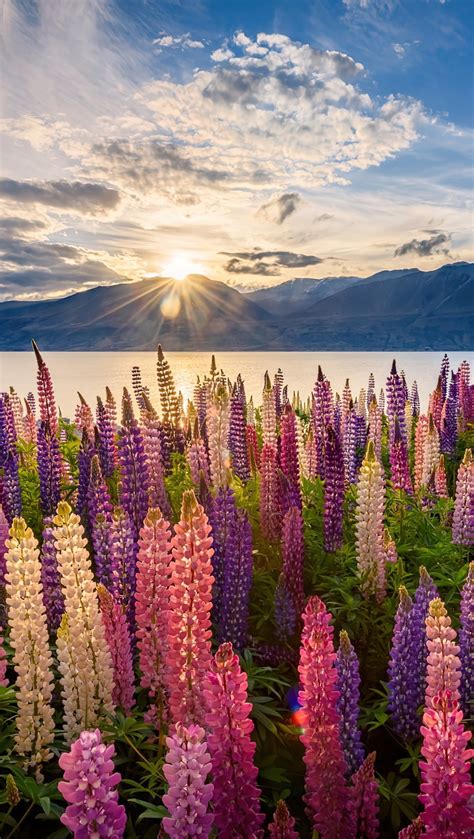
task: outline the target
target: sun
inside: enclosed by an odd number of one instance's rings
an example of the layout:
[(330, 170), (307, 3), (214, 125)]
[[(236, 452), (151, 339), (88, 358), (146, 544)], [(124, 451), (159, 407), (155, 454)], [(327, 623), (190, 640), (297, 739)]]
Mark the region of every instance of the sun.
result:
[(183, 281), (188, 274), (199, 273), (201, 269), (201, 267), (186, 255), (175, 255), (163, 266), (163, 274), (172, 278), (178, 281)]

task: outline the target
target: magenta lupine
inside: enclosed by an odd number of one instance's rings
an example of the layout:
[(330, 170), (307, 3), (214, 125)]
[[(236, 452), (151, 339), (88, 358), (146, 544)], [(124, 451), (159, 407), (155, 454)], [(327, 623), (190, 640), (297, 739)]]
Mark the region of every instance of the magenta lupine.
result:
[(50, 633), (56, 632), (60, 624), (62, 615), (64, 611), (64, 599), (61, 588), (60, 576), (56, 556), (55, 539), (53, 527), (53, 520), (49, 517), (44, 520), (42, 544), (40, 553), (41, 573), (41, 580), (43, 588), (43, 600), (46, 611), (47, 622)]
[(250, 736), (254, 726), (250, 718), (251, 705), (247, 700), (247, 675), (241, 670), (238, 658), (229, 642), (220, 646), (211, 662), (206, 675), (204, 692), (207, 708), (205, 721), (208, 732), (208, 746), (211, 757), (214, 788), (214, 822), (219, 834), (227, 839), (259, 839), (264, 835), (261, 826), (264, 819), (259, 803), (260, 791), (256, 784), (258, 770), (254, 763), (255, 744)]
[[(281, 468), (290, 485), (292, 500), (299, 502), (297, 506), (301, 507), (300, 473), (299, 466), (299, 456), (297, 435), (296, 416), (290, 404), (286, 404), (281, 421), (281, 441), (280, 458)], [(285, 503), (283, 513), (287, 513), (288, 507)]]
[(245, 406), (245, 389), (239, 375), (233, 389), (230, 404), (229, 433), (228, 443), (232, 461), (232, 468), (235, 475), (244, 482), (249, 481), (250, 473), (246, 437)]
[(398, 839), (418, 839), (422, 835), (423, 829), (423, 824), (421, 820), (421, 817), (417, 817), (414, 821), (410, 823), (407, 827), (398, 832)]
[(269, 836), (273, 839), (298, 839), (299, 835), (295, 828), (295, 820), (289, 812), (287, 806), (284, 801), (279, 800), (276, 807), (271, 824), (269, 824), (268, 829)]
[(343, 531), (344, 473), (344, 463), (342, 449), (338, 435), (329, 427), (327, 435), (326, 460), (326, 475), (324, 485), (324, 547), (327, 552), (332, 552), (339, 549), (342, 545)]
[(163, 819), (163, 827), (170, 839), (187, 839), (187, 837), (200, 837), (206, 839), (209, 835), (214, 819), (213, 813), (208, 811), (212, 798), (214, 787), (207, 779), (212, 769), (211, 759), (208, 750), (204, 729), (192, 724), (187, 727), (178, 723), (174, 732), (166, 740), (168, 749), (163, 771), (168, 784), (168, 791), (163, 797), (163, 803), (171, 814)]
[(461, 683), (460, 687), (461, 699), (461, 706), (466, 717), (473, 718), (474, 714), (474, 562), (470, 562), (467, 576), (461, 592), (459, 638), (459, 656), (461, 663)]
[(134, 678), (131, 641), (125, 615), (119, 603), (115, 601), (112, 595), (102, 584), (98, 584), (97, 590), (100, 610), (105, 632), (105, 639), (109, 648), (113, 671), (113, 685), (112, 698), (115, 707), (122, 708), (126, 715), (130, 714), (132, 708), (135, 703), (134, 696)]
[(16, 435), (13, 416), (8, 396), (0, 393), (0, 500), (7, 520), (11, 524), (14, 518), (21, 515), (22, 505), (19, 477), (19, 460), (16, 445)]
[(116, 772), (113, 761), (115, 749), (113, 744), (103, 744), (100, 730), (94, 731), (83, 731), (72, 744), (69, 752), (61, 754), (58, 763), (63, 772), (63, 780), (59, 782), (58, 789), (68, 805), (60, 820), (72, 833), (75, 839), (96, 839), (100, 836), (112, 839), (123, 839), (127, 819), (125, 809), (118, 801), (118, 793), (116, 788), (121, 779), (120, 773)]
[(210, 502), (208, 508), (209, 522), (212, 528), (213, 549), (212, 566), (214, 579), (213, 594), (212, 619), (219, 632), (222, 624), (222, 612), (224, 604), (224, 594), (226, 565), (234, 560), (229, 548), (232, 542), (232, 534), (236, 527), (237, 511), (234, 491), (229, 488), (220, 488)]
[(432, 839), (462, 839), (462, 837), (472, 837), (474, 830), (474, 812), (472, 805), (474, 794), (474, 787), (470, 782), (470, 761), (474, 756), (474, 749), (467, 748), (471, 737), (470, 732), (465, 730), (462, 722), (463, 716), (457, 701), (448, 690), (442, 690), (433, 697), (432, 706), (425, 710), (421, 731), (423, 738), (423, 744), (421, 750), (424, 760), (420, 762), (421, 780), (419, 800), (423, 806), (421, 817), (424, 827), (423, 835)]
[(305, 597), (303, 576), (304, 572), (304, 528), (301, 510), (294, 506), (289, 509), (284, 518), (282, 528), (282, 571), (287, 589), (291, 595), (298, 623), (303, 610)]
[(264, 443), (261, 453), (260, 478), (260, 524), (263, 536), (270, 541), (276, 541), (279, 537), (281, 528), (280, 515), (280, 491), (279, 486), (277, 453), (276, 449), (272, 444)]
[(339, 695), (337, 706), (341, 721), (341, 740), (346, 761), (348, 774), (352, 775), (361, 765), (364, 759), (364, 748), (361, 741), (361, 732), (358, 724), (359, 712), (360, 684), (359, 663), (357, 655), (346, 631), (342, 630), (339, 637), (339, 644), (335, 664), (337, 672), (337, 680), (336, 685)]
[(170, 573), (169, 600), (169, 612), (167, 642), (169, 652), (167, 657), (166, 678), (169, 695), (170, 712), (172, 721), (187, 724), (194, 722), (198, 724), (203, 721), (204, 708), (203, 697), (203, 679), (211, 659), (211, 631), (212, 587), (213, 581), (211, 560), (213, 552), (212, 546), (211, 527), (201, 505), (197, 502), (193, 491), (185, 491), (182, 504), (181, 519), (175, 526), (175, 533), (172, 540), (172, 559)]
[(148, 509), (149, 480), (147, 459), (144, 448), (142, 432), (134, 416), (131, 399), (128, 391), (124, 388), (122, 406), (123, 410), (122, 419), (122, 426), (119, 431), (118, 440), (118, 450), (121, 476), (120, 493), (120, 499), (121, 505), (129, 515), (136, 534), (138, 534)]
[(351, 780), (353, 787), (352, 793), (356, 834), (359, 839), (378, 839), (380, 834), (378, 813), (379, 803), (378, 783), (376, 779), (374, 770), (376, 754), (372, 752), (365, 759), (361, 765), (352, 776)]
[(326, 453), (327, 429), (333, 425), (333, 396), (330, 383), (323, 373), (319, 365), (317, 379), (313, 391), (312, 421), (317, 451), (318, 468), (320, 477), (324, 479), (325, 475), (326, 461)]
[(433, 697), (442, 691), (449, 691), (453, 702), (458, 702), (460, 697), (459, 691), (461, 676), (461, 663), (459, 657), (460, 648), (456, 643), (456, 633), (451, 624), (451, 620), (441, 599), (437, 598), (430, 602), (426, 625), (427, 664), (426, 679), (425, 708), (432, 707)]
[(401, 435), (398, 416), (395, 416), (394, 425), (394, 434), (392, 443), (390, 445), (390, 462), (391, 480), (394, 490), (401, 490), (411, 494), (413, 490), (410, 474), (407, 447), (405, 442)]
[(345, 778), (347, 768), (340, 738), (341, 718), (337, 708), (339, 693), (336, 686), (337, 678), (331, 617), (321, 599), (315, 595), (308, 601), (303, 616), (304, 625), (301, 642), (299, 670), (301, 686), (299, 700), (304, 716), (304, 733), (299, 737), (305, 748), (304, 760), (306, 767), (306, 793), (304, 798), (313, 827), (325, 839), (338, 839), (343, 836), (349, 839), (355, 836), (352, 808), (351, 793)]
[(6, 541), (9, 537), (9, 523), (5, 514), (1, 502), (0, 505), (0, 587), (5, 585), (6, 559)]
[(463, 460), (458, 469), (456, 485), (455, 507), (454, 508), (452, 532), (452, 541), (456, 544), (464, 545), (468, 547), (474, 545), (474, 462), (471, 449), (467, 448), (465, 452)]
[(235, 522), (230, 532), (226, 547), (224, 561), (224, 582), (222, 604), (222, 619), (219, 629), (219, 638), (223, 641), (230, 641), (235, 649), (240, 650), (246, 645), (248, 634), (249, 599), (253, 578), (253, 558), (252, 529), (245, 511), (240, 509), (236, 512)]
[(170, 526), (159, 510), (151, 509), (148, 513), (140, 532), (137, 565), (135, 604), (135, 613), (137, 629), (136, 635), (139, 654), (140, 680), (141, 687), (147, 690), (155, 723), (160, 727), (166, 713), (165, 679), (164, 675), (167, 644), (170, 572), (171, 556), (171, 537)]
[(99, 439), (98, 452), (103, 475), (107, 478), (111, 477), (116, 466), (117, 460), (117, 455), (115, 441), (115, 425), (112, 420), (112, 415), (109, 405), (104, 405), (99, 396), (97, 399), (96, 420)]

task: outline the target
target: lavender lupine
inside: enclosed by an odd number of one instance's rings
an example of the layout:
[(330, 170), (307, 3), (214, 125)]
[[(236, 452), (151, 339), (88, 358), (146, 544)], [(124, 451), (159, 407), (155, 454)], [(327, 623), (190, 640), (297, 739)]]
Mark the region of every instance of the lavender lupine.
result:
[(395, 490), (402, 490), (409, 494), (413, 492), (408, 459), (408, 455), (406, 443), (401, 434), (399, 425), (398, 416), (395, 416), (393, 441), (390, 445), (390, 457), (391, 477), (392, 485)]
[(342, 547), (343, 527), (344, 478), (344, 463), (342, 450), (339, 437), (330, 427), (327, 433), (326, 460), (326, 473), (324, 485), (324, 546), (326, 551), (332, 552)]
[(337, 707), (341, 722), (341, 741), (347, 765), (347, 771), (350, 776), (360, 767), (364, 759), (364, 750), (361, 740), (361, 733), (358, 723), (360, 694), (359, 689), (360, 683), (359, 664), (357, 655), (346, 631), (342, 630), (339, 637), (339, 646), (335, 662), (337, 673), (336, 685), (339, 695), (337, 702)]
[(250, 472), (247, 448), (246, 433), (245, 408), (245, 392), (242, 380), (239, 376), (233, 390), (230, 403), (229, 432), (228, 444), (232, 460), (232, 468), (235, 475), (244, 482), (248, 481), (250, 476)]
[(121, 505), (129, 515), (137, 536), (148, 509), (149, 485), (148, 465), (144, 447), (142, 432), (134, 416), (131, 399), (128, 391), (124, 387), (122, 406), (122, 426), (119, 431), (118, 448), (121, 478), (120, 491), (120, 499)]
[(244, 510), (237, 510), (234, 523), (231, 529), (227, 540), (224, 559), (224, 570), (223, 593), (221, 612), (222, 618), (219, 630), (219, 636), (222, 641), (230, 641), (236, 650), (241, 650), (246, 645), (248, 632), (249, 599), (253, 576), (252, 528)]
[(109, 478), (113, 475), (117, 460), (117, 455), (115, 443), (115, 427), (112, 421), (111, 414), (108, 406), (106, 406), (98, 396), (97, 400), (96, 421), (99, 438), (98, 452), (102, 471), (104, 477)]
[(60, 820), (71, 832), (75, 839), (97, 839), (97, 837), (109, 837), (109, 839), (122, 839), (125, 831), (127, 817), (124, 806), (118, 803), (118, 793), (116, 788), (121, 779), (120, 773), (116, 772), (113, 761), (115, 749), (113, 744), (104, 745), (100, 731), (94, 731), (82, 731), (77, 739), (72, 743), (70, 752), (61, 754), (58, 763), (63, 772), (63, 780), (59, 782), (58, 789), (68, 805)]
[(112, 504), (108, 488), (101, 471), (100, 462), (98, 454), (93, 454), (90, 464), (90, 470), (89, 483), (87, 493), (87, 507), (88, 513), (87, 517), (91, 529), (98, 514), (106, 518), (110, 519), (112, 511)]
[(460, 688), (461, 704), (465, 717), (474, 718), (474, 562), (470, 562), (468, 573), (461, 594), (459, 640), (459, 656), (461, 663), (461, 683)]
[(111, 584), (111, 590), (115, 598), (121, 605), (126, 614), (130, 631), (133, 635), (134, 627), (134, 601), (136, 581), (136, 566), (138, 545), (134, 527), (127, 512), (121, 506), (114, 509), (109, 532)]
[(292, 594), (288, 588), (284, 574), (282, 572), (279, 577), (275, 591), (274, 612), (277, 635), (281, 641), (285, 641), (289, 639), (294, 635), (297, 625), (297, 614)]
[(169, 785), (167, 793), (163, 797), (163, 803), (171, 814), (163, 819), (163, 827), (170, 839), (186, 839), (190, 837), (200, 837), (204, 839), (209, 836), (214, 817), (209, 808), (214, 789), (213, 784), (207, 780), (212, 768), (211, 760), (208, 750), (204, 729), (196, 725), (185, 726), (178, 723), (174, 732), (166, 740), (168, 749), (163, 771)]
[(19, 461), (16, 446), (16, 436), (13, 417), (9, 400), (6, 394), (0, 394), (0, 471), (4, 473), (0, 477), (0, 500), (6, 517), (9, 523), (12, 523), (13, 519), (21, 515), (22, 505), (19, 477)]
[(321, 478), (325, 478), (327, 430), (333, 423), (333, 397), (330, 383), (323, 373), (319, 365), (317, 379), (313, 391), (313, 401), (312, 420), (317, 450), (319, 474)]
[(474, 545), (474, 462), (471, 449), (467, 448), (465, 452), (463, 460), (458, 469), (456, 485), (456, 491), (452, 530), (452, 541), (456, 544), (463, 545), (467, 547)]
[(366, 758), (352, 777), (353, 792), (352, 792), (356, 834), (359, 839), (378, 839), (380, 832), (378, 812), (379, 800), (378, 783), (375, 777), (374, 769), (376, 753), (372, 752)]
[(49, 517), (44, 520), (42, 544), (40, 553), (41, 573), (41, 580), (43, 588), (43, 600), (46, 611), (47, 622), (50, 633), (55, 633), (60, 625), (62, 615), (64, 611), (64, 598), (62, 593), (60, 576), (56, 557), (55, 540), (53, 525), (53, 519)]
[(405, 408), (406, 396), (404, 379), (398, 374), (395, 360), (393, 360), (391, 371), (386, 383), (387, 401), (387, 413), (389, 422), (390, 438), (390, 442), (393, 442), (395, 431), (395, 417), (398, 417), (401, 438), (406, 442), (405, 413)]

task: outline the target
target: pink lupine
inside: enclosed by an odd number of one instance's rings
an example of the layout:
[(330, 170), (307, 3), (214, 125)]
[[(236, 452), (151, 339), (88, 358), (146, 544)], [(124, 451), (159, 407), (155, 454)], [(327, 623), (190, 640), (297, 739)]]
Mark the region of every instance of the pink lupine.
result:
[(428, 418), (424, 415), (420, 415), (417, 422), (415, 433), (414, 475), (414, 484), (415, 490), (419, 490), (423, 482), (424, 450), (425, 440), (428, 434), (429, 426)]
[(255, 744), (250, 737), (254, 725), (250, 719), (251, 704), (247, 700), (247, 676), (240, 668), (238, 657), (233, 651), (232, 644), (228, 642), (220, 646), (211, 662), (205, 680), (204, 694), (207, 707), (205, 722), (208, 733), (208, 746), (211, 757), (214, 788), (214, 823), (219, 835), (228, 839), (260, 839), (263, 834), (261, 827), (264, 817), (260, 810), (259, 798), (261, 793), (256, 784), (258, 770), (254, 763)]
[(439, 498), (448, 498), (447, 479), (445, 461), (444, 455), (442, 453), (439, 458), (438, 464), (435, 469), (435, 487), (436, 493)]
[(341, 720), (337, 707), (339, 692), (336, 687), (337, 675), (331, 618), (322, 600), (315, 595), (308, 601), (303, 617), (304, 625), (301, 642), (299, 672), (302, 688), (299, 694), (299, 700), (304, 716), (304, 732), (300, 738), (305, 748), (304, 761), (306, 765), (306, 794), (304, 799), (314, 829), (318, 831), (323, 839), (338, 839), (343, 836), (349, 839), (355, 835), (352, 811), (351, 793), (345, 778), (347, 768), (339, 735)]
[(274, 839), (298, 839), (298, 834), (295, 828), (295, 820), (290, 814), (284, 801), (278, 801), (276, 809), (274, 813), (272, 823), (269, 825), (268, 830), (269, 835)]
[(127, 819), (124, 806), (118, 803), (118, 793), (116, 788), (121, 779), (120, 773), (116, 772), (112, 758), (115, 753), (114, 744), (103, 744), (100, 731), (94, 731), (83, 731), (72, 744), (70, 752), (61, 754), (58, 763), (63, 772), (64, 780), (59, 782), (58, 789), (68, 804), (60, 820), (72, 833), (75, 839), (96, 839), (100, 837), (109, 837), (109, 839), (123, 839)]
[(85, 429), (90, 439), (94, 439), (94, 419), (92, 411), (90, 407), (82, 395), (78, 392), (79, 400), (79, 404), (76, 406), (74, 424), (81, 433)]
[(474, 830), (474, 811), (472, 807), (474, 787), (470, 782), (470, 761), (474, 756), (474, 749), (467, 748), (471, 735), (463, 726), (463, 716), (457, 701), (448, 690), (442, 690), (433, 697), (431, 706), (425, 710), (421, 731), (423, 738), (421, 752), (425, 760), (420, 763), (421, 777), (420, 793), (419, 798), (424, 808), (421, 817), (424, 827), (423, 835), (432, 839), (462, 839), (462, 837), (472, 837)]
[(98, 584), (97, 589), (100, 610), (105, 632), (105, 639), (110, 650), (113, 672), (113, 685), (112, 698), (114, 706), (122, 708), (126, 714), (130, 714), (132, 708), (135, 703), (134, 696), (134, 678), (132, 652), (129, 632), (126, 617), (120, 605), (114, 599), (112, 595), (102, 584)]
[(211, 531), (207, 516), (192, 491), (186, 491), (183, 496), (181, 519), (175, 526), (175, 534), (172, 540), (172, 559), (170, 572), (169, 609), (167, 640), (168, 648), (166, 674), (171, 718), (174, 722), (199, 723), (203, 720), (203, 680), (211, 660), (211, 632), (212, 586), (213, 582), (211, 558), (213, 554)]
[(50, 372), (41, 355), (36, 342), (32, 339), (32, 344), (38, 365), (37, 380), (38, 397), (40, 412), (40, 418), (43, 424), (48, 425), (51, 434), (55, 435), (58, 429), (58, 417), (52, 380)]
[(452, 701), (459, 701), (459, 690), (461, 678), (461, 663), (459, 657), (459, 647), (456, 643), (456, 633), (451, 624), (451, 620), (441, 599), (437, 598), (430, 602), (428, 615), (426, 619), (427, 667), (425, 703), (426, 708), (432, 707), (433, 697), (441, 691), (449, 690)]
[(279, 538), (281, 525), (280, 520), (280, 508), (279, 497), (280, 499), (277, 459), (277, 453), (276, 449), (272, 444), (264, 443), (261, 454), (260, 479), (260, 524), (263, 537), (271, 541), (275, 541)]
[(4, 644), (4, 640), (2, 632), (2, 628), (0, 625), (0, 686), (6, 687), (9, 683), (8, 679), (6, 676), (7, 667), (8, 663), (5, 649)]
[(454, 543), (469, 546), (474, 546), (474, 462), (471, 449), (467, 448), (465, 452), (463, 460), (458, 469), (456, 488), (455, 506), (453, 516), (452, 539)]
[(165, 520), (158, 509), (150, 509), (140, 532), (136, 579), (135, 612), (137, 629), (136, 635), (139, 654), (140, 680), (141, 687), (148, 690), (148, 694), (153, 707), (151, 715), (159, 727), (166, 714), (165, 678), (164, 673), (167, 643), (171, 549), (171, 535), (169, 522)]
[(212, 768), (204, 731), (201, 727), (192, 724), (188, 727), (178, 723), (175, 732), (166, 739), (168, 749), (163, 772), (169, 785), (167, 793), (163, 797), (163, 802), (171, 815), (163, 819), (162, 825), (170, 839), (188, 839), (188, 837), (208, 838), (214, 818), (213, 814), (207, 810), (213, 794), (213, 784), (207, 781)]
[(354, 815), (358, 839), (377, 839), (379, 835), (378, 798), (379, 798), (378, 785), (374, 771), (375, 759), (376, 755), (373, 751), (366, 758), (358, 770), (352, 775)]
[(24, 438), (27, 442), (32, 443), (36, 443), (37, 438), (37, 434), (36, 419), (35, 414), (29, 402), (30, 401), (25, 400), (26, 414), (24, 420)]
[(423, 829), (423, 824), (421, 820), (421, 817), (417, 817), (412, 823), (405, 828), (398, 832), (398, 839), (418, 839), (422, 835)]

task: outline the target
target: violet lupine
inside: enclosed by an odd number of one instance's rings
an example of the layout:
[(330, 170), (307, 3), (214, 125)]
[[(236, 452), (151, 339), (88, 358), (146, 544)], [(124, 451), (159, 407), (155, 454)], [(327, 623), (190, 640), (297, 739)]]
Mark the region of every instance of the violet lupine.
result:
[(53, 514), (60, 499), (60, 485), (62, 470), (61, 456), (58, 438), (55, 433), (52, 433), (49, 424), (41, 422), (37, 434), (37, 453), (38, 469), (40, 484), (41, 507), (44, 515), (49, 515)]
[(167, 649), (167, 641), (171, 547), (171, 538), (170, 525), (163, 517), (161, 511), (150, 508), (140, 532), (135, 595), (136, 636), (139, 655), (140, 677), (140, 686), (147, 690), (152, 707), (152, 718), (160, 729), (166, 716), (165, 673), (165, 664)]
[(279, 577), (275, 591), (274, 608), (275, 621), (277, 634), (281, 641), (285, 641), (289, 639), (294, 635), (297, 625), (297, 614), (294, 602), (293, 597), (288, 588), (284, 574), (282, 572)]
[(115, 749), (113, 744), (103, 744), (100, 730), (94, 731), (82, 731), (79, 736), (72, 744), (69, 752), (61, 754), (58, 763), (63, 772), (63, 780), (59, 782), (58, 789), (68, 805), (59, 819), (76, 839), (97, 839), (97, 837), (107, 837), (111, 839), (123, 839), (127, 818), (124, 806), (118, 803), (118, 793), (116, 788), (122, 777), (115, 770), (113, 759)]
[(295, 820), (289, 812), (287, 806), (284, 801), (279, 800), (274, 813), (272, 822), (269, 824), (268, 829), (269, 836), (273, 839), (298, 839), (299, 836), (295, 828)]
[(398, 417), (396, 416), (394, 422), (395, 426), (393, 440), (390, 446), (390, 464), (391, 480), (394, 490), (400, 490), (409, 494), (413, 493), (413, 489), (410, 474), (407, 447), (405, 442), (401, 435)]
[(260, 474), (260, 524), (263, 536), (270, 541), (276, 541), (279, 537), (281, 529), (280, 512), (280, 490), (278, 474), (278, 459), (276, 447), (268, 443), (264, 443), (261, 453)]
[(230, 463), (230, 456), (228, 447), (229, 427), (229, 396), (226, 386), (219, 383), (217, 387), (207, 415), (207, 425), (210, 471), (213, 487), (220, 488), (227, 486)]
[(246, 645), (248, 634), (249, 599), (253, 578), (253, 558), (252, 529), (246, 513), (241, 509), (236, 512), (235, 522), (230, 532), (226, 547), (224, 562), (224, 583), (222, 603), (222, 619), (219, 629), (219, 636), (221, 641), (230, 641), (235, 649), (240, 650)]
[(459, 646), (459, 656), (461, 663), (461, 683), (460, 687), (461, 697), (461, 706), (466, 717), (473, 718), (474, 714), (474, 562), (470, 562), (467, 575), (461, 594), (460, 611)]
[(474, 787), (470, 781), (470, 762), (474, 755), (474, 749), (467, 748), (471, 735), (463, 726), (463, 716), (457, 701), (448, 690), (444, 689), (433, 696), (432, 705), (425, 710), (421, 731), (423, 738), (421, 752), (425, 760), (420, 762), (421, 780), (419, 800), (423, 806), (421, 817), (424, 827), (423, 835), (432, 839), (462, 839), (462, 837), (472, 837), (474, 830), (474, 812), (472, 806)]
[(339, 394), (336, 393), (333, 416), (334, 432), (342, 439), (342, 416), (341, 403), (340, 399)]
[(339, 637), (339, 644), (335, 664), (337, 672), (337, 680), (336, 685), (339, 695), (337, 702), (337, 707), (341, 722), (341, 741), (347, 765), (347, 771), (350, 776), (360, 767), (364, 759), (364, 748), (361, 741), (361, 732), (358, 724), (359, 712), (360, 684), (359, 663), (357, 655), (346, 631), (342, 630)]
[(191, 722), (200, 723), (204, 716), (203, 679), (211, 659), (211, 632), (212, 587), (213, 581), (211, 560), (213, 552), (212, 546), (211, 527), (201, 505), (197, 502), (193, 491), (185, 491), (182, 504), (181, 519), (175, 526), (175, 533), (172, 540), (172, 559), (170, 571), (169, 606), (167, 641), (168, 652), (166, 674), (171, 721), (187, 724)]
[(458, 408), (457, 389), (457, 378), (453, 372), (448, 395), (443, 405), (441, 416), (440, 435), (440, 448), (443, 453), (453, 454), (456, 448), (458, 432), (457, 421)]
[(6, 558), (6, 541), (9, 536), (9, 524), (1, 503), (0, 504), (0, 587), (5, 586)]
[(119, 431), (118, 440), (118, 451), (121, 477), (120, 492), (119, 491), (121, 505), (129, 515), (137, 536), (148, 509), (149, 484), (148, 465), (144, 447), (142, 432), (134, 416), (131, 399), (128, 391), (124, 387), (122, 406), (122, 426)]
[(384, 512), (385, 494), (383, 468), (376, 458), (372, 440), (367, 446), (367, 452), (361, 467), (359, 477), (356, 516), (356, 538), (358, 571), (361, 577), (361, 588), (365, 597), (375, 595), (377, 602), (381, 602), (385, 597), (386, 589), (386, 568), (384, 546)]
[(374, 770), (376, 754), (372, 752), (366, 758), (351, 778), (353, 789), (352, 793), (356, 834), (359, 839), (378, 839), (380, 834), (378, 813), (379, 803), (378, 783), (376, 779)]
[(250, 718), (251, 705), (247, 700), (247, 676), (240, 668), (238, 657), (233, 651), (232, 643), (223, 643), (212, 658), (205, 679), (204, 693), (207, 709), (205, 721), (208, 732), (208, 747), (211, 757), (214, 788), (214, 823), (219, 835), (231, 839), (259, 839), (264, 835), (261, 827), (264, 817), (260, 810), (260, 791), (256, 783), (258, 770), (254, 763), (255, 744), (250, 736), (254, 726)]
[(115, 443), (115, 426), (112, 421), (109, 406), (104, 404), (99, 396), (97, 399), (96, 420), (99, 439), (98, 444), (98, 451), (102, 472), (105, 478), (111, 478), (116, 467), (117, 455)]
[(64, 600), (61, 588), (60, 576), (56, 556), (55, 539), (53, 525), (53, 519), (49, 517), (44, 520), (42, 543), (40, 555), (41, 569), (41, 580), (43, 588), (43, 600), (45, 605), (48, 628), (51, 633), (55, 633), (60, 625), (62, 615), (64, 611)]
[(94, 518), (91, 531), (91, 539), (94, 555), (94, 570), (97, 581), (110, 588), (113, 586), (114, 574), (115, 555), (112, 534), (112, 514), (106, 515), (103, 513), (98, 513)]
[(469, 547), (474, 546), (474, 462), (471, 449), (467, 448), (465, 452), (462, 463), (459, 466), (457, 475), (456, 486), (455, 504), (453, 517), (452, 534), (452, 542)]
[(168, 749), (163, 771), (169, 786), (163, 798), (163, 803), (171, 814), (163, 819), (162, 825), (170, 839), (186, 839), (190, 837), (200, 837), (206, 839), (209, 835), (214, 819), (213, 813), (208, 811), (214, 788), (212, 783), (208, 782), (208, 777), (212, 769), (211, 759), (208, 750), (204, 729), (192, 724), (187, 727), (178, 723), (174, 733), (166, 739)]
[(288, 511), (283, 519), (282, 532), (282, 571), (287, 589), (291, 595), (298, 623), (303, 610), (305, 597), (303, 576), (304, 570), (304, 528), (301, 510), (294, 505)]
[(433, 697), (442, 691), (449, 691), (452, 700), (458, 702), (460, 697), (461, 665), (459, 657), (460, 648), (456, 643), (456, 632), (452, 626), (451, 621), (443, 602), (439, 597), (430, 602), (428, 614), (426, 621), (426, 644), (428, 652), (427, 658), (425, 708), (431, 707), (433, 703)]
[(344, 463), (342, 450), (339, 437), (330, 427), (327, 433), (326, 460), (326, 473), (324, 485), (324, 547), (327, 552), (332, 552), (337, 550), (342, 546), (343, 530), (344, 476)]
[(95, 447), (86, 430), (82, 431), (81, 445), (78, 454), (78, 469), (79, 473), (76, 505), (76, 509), (78, 514), (84, 522), (87, 522), (88, 512), (88, 496), (92, 458), (96, 453)]
[(11, 524), (14, 518), (21, 515), (22, 503), (19, 476), (19, 460), (16, 448), (16, 436), (12, 411), (7, 394), (0, 394), (0, 469), (2, 473), (0, 477), (0, 500), (7, 520)]
[(91, 529), (98, 514), (102, 514), (105, 518), (110, 519), (112, 511), (112, 505), (108, 488), (101, 471), (100, 462), (98, 454), (94, 454), (91, 459), (90, 468), (89, 484), (87, 492), (87, 501), (88, 519)]
[(199, 487), (201, 482), (201, 476), (203, 476), (205, 483), (209, 486), (210, 482), (209, 461), (204, 438), (200, 436), (199, 431), (198, 419), (196, 417), (193, 438), (187, 449), (187, 459), (190, 470), (192, 480), (195, 487)]
[(406, 393), (405, 390), (406, 386), (403, 377), (398, 374), (395, 360), (393, 360), (391, 371), (386, 383), (387, 403), (387, 414), (389, 422), (390, 442), (393, 442), (395, 430), (395, 417), (398, 416), (401, 437), (406, 443), (405, 412)]
[(212, 566), (214, 579), (213, 594), (212, 618), (219, 631), (222, 623), (222, 612), (224, 605), (224, 596), (226, 565), (233, 560), (229, 552), (229, 546), (232, 542), (232, 533), (236, 528), (237, 512), (234, 490), (228, 488), (220, 488), (214, 498), (210, 500), (208, 511), (209, 521), (212, 528), (213, 547)]
[[(297, 506), (301, 507), (300, 473), (299, 466), (298, 436), (297, 432), (296, 415), (290, 404), (286, 404), (281, 421), (281, 441), (280, 458), (281, 468), (290, 485), (292, 498), (299, 502)], [(287, 512), (288, 506), (282, 510), (283, 514)]]
[(303, 616), (304, 627), (301, 641), (299, 671), (301, 686), (299, 700), (304, 716), (304, 733), (299, 737), (305, 748), (304, 760), (306, 767), (306, 793), (304, 798), (313, 829), (318, 831), (323, 839), (338, 839), (343, 836), (349, 839), (355, 836), (352, 808), (351, 794), (345, 778), (347, 767), (340, 739), (341, 719), (337, 706), (339, 695), (336, 685), (337, 681), (336, 658), (333, 642), (333, 629), (330, 615), (320, 597), (314, 596), (308, 601)]
[(230, 403), (229, 432), (228, 444), (232, 460), (232, 468), (234, 473), (241, 481), (245, 482), (249, 480), (250, 472), (247, 448), (246, 433), (245, 410), (245, 393), (242, 380), (239, 376), (233, 390)]
[(105, 632), (105, 639), (110, 651), (113, 671), (113, 682), (112, 699), (115, 707), (122, 708), (126, 715), (129, 715), (134, 704), (134, 678), (131, 641), (125, 615), (119, 603), (115, 601), (112, 595), (102, 584), (98, 584), (97, 589), (101, 617)]
[(333, 396), (331, 386), (329, 381), (324, 375), (320, 366), (318, 366), (318, 376), (313, 391), (312, 420), (316, 444), (319, 475), (323, 480), (325, 476), (327, 430), (333, 423)]

